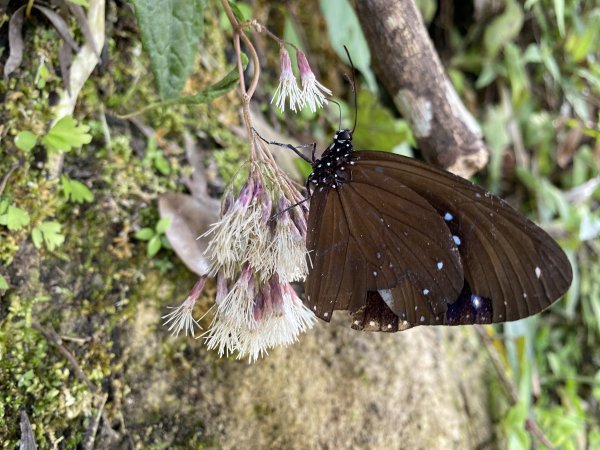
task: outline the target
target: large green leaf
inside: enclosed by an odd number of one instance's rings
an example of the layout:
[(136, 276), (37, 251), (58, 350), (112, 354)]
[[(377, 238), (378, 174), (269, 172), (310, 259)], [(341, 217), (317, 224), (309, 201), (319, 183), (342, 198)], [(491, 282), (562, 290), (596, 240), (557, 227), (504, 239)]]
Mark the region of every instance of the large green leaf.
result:
[(349, 51), (355, 66), (362, 74), (365, 78), (370, 91), (377, 92), (377, 85), (374, 74), (371, 70), (370, 63), (371, 57), (369, 49), (355, 12), (348, 0), (321, 0), (320, 3), (321, 10), (327, 22), (330, 41), (332, 46), (336, 52), (343, 60), (348, 60), (343, 46), (346, 45)]
[(205, 6), (205, 0), (172, 0), (166, 1), (144, 0), (132, 0), (134, 5), (144, 47), (150, 57), (152, 71), (156, 80), (160, 96), (163, 100), (177, 97), (183, 88), (184, 84), (194, 67), (197, 46), (203, 30), (203, 13)]

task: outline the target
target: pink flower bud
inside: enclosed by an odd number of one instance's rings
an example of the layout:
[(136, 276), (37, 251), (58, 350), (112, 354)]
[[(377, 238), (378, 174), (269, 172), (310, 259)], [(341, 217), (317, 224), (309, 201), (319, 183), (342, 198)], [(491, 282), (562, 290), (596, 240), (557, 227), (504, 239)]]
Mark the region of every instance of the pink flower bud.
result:
[(309, 64), (305, 55), (301, 50), (297, 50), (297, 52), (296, 52), (298, 68), (300, 72), (301, 78), (304, 79), (312, 74), (313, 74)]

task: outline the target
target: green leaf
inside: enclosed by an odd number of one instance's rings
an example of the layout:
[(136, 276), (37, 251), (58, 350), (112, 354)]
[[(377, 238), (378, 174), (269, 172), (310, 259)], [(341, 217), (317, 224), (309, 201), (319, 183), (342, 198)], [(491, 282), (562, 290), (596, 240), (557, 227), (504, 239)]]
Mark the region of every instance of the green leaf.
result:
[(0, 274), (0, 290), (4, 290), (9, 288), (8, 282), (6, 280), (3, 275)]
[(510, 119), (508, 112), (500, 106), (488, 107), (482, 127), (483, 132), (490, 149), (490, 161), (488, 165), (489, 183), (489, 188), (491, 192), (498, 192), (500, 180), (502, 175), (502, 163), (505, 150), (512, 141), (508, 129), (508, 123)]
[(30, 220), (30, 217), (28, 213), (22, 209), (11, 205), (9, 205), (5, 212), (0, 217), (0, 225), (5, 225), (11, 231), (15, 231), (20, 229), (29, 224)]
[(52, 251), (64, 243), (65, 237), (61, 232), (61, 224), (55, 221), (41, 222), (32, 232), (32, 237), (35, 246), (39, 248), (41, 246), (42, 238), (44, 243), (48, 250)]
[(159, 94), (162, 100), (175, 98), (180, 94), (188, 77), (193, 72), (198, 43), (203, 31), (203, 14), (206, 2), (202, 0), (174, 0), (168, 1), (142, 0), (133, 0), (134, 5), (144, 47), (150, 58), (151, 66), (158, 88)]
[(160, 249), (162, 244), (161, 239), (159, 235), (155, 235), (149, 240), (147, 248), (147, 253), (148, 257), (152, 257), (156, 255)]
[(484, 36), (484, 45), (488, 57), (494, 58), (503, 47), (507, 43), (516, 37), (519, 33), (522, 27), (524, 18), (521, 6), (514, 0), (509, 0), (503, 13), (492, 21), (486, 28)]
[(144, 228), (134, 233), (134, 237), (141, 240), (150, 240), (155, 234), (154, 230), (151, 228)]
[(559, 33), (561, 37), (565, 34), (565, 0), (554, 0), (554, 7)]
[(43, 241), (42, 231), (35, 227), (32, 231), (32, 239), (34, 244), (37, 249), (41, 248)]
[(64, 193), (68, 201), (71, 201), (76, 203), (93, 202), (94, 196), (90, 190), (82, 183), (76, 180), (69, 179), (69, 178), (63, 175), (61, 178), (61, 182)]
[(425, 23), (428, 24), (432, 21), (435, 15), (437, 8), (438, 8), (437, 1), (433, 0), (416, 0), (416, 4), (419, 9)]
[(234, 2), (230, 0), (229, 4), (235, 17), (240, 21), (250, 20), (252, 13), (252, 7), (246, 3), (238, 2)]
[(165, 249), (173, 250), (173, 246), (172, 245), (168, 239), (166, 235), (162, 235), (161, 238), (161, 242), (162, 248), (167, 248)]
[(320, 7), (328, 26), (328, 32), (331, 44), (342, 60), (347, 61), (346, 53), (343, 47), (346, 45), (349, 51), (355, 66), (364, 76), (370, 91), (377, 92), (377, 85), (374, 74), (371, 70), (370, 65), (371, 54), (354, 9), (348, 0), (320, 0)]
[(170, 166), (167, 160), (166, 160), (161, 152), (156, 155), (154, 159), (154, 165), (157, 170), (162, 174), (165, 175), (169, 175), (171, 170), (170, 171)]
[[(154, 103), (147, 106), (137, 111), (121, 116), (125, 119), (159, 107), (163, 108), (169, 106), (177, 104), (188, 105), (193, 105), (207, 103), (220, 96), (224, 95), (238, 85), (238, 70), (236, 66), (224, 78), (211, 86), (193, 95), (183, 96)], [(248, 57), (242, 52), (241, 57), (244, 70), (248, 63)]]
[(42, 140), (42, 144), (46, 147), (49, 152), (69, 151), (75, 147), (79, 148), (84, 144), (90, 143), (92, 137), (88, 132), (90, 127), (86, 125), (78, 125), (76, 120), (71, 116), (65, 116), (58, 121), (49, 131), (47, 135)]
[(414, 145), (415, 143), (409, 126), (406, 121), (394, 118), (391, 112), (379, 103), (376, 96), (371, 92), (367, 90), (361, 90), (358, 95), (357, 107), (358, 115), (357, 122), (359, 125), (353, 136), (353, 140), (357, 148), (365, 148), (386, 151), (390, 151), (399, 144), (403, 142), (410, 142)]
[(584, 30), (583, 34), (574, 33), (569, 36), (566, 43), (566, 48), (574, 62), (580, 62), (584, 60), (593, 49), (598, 47), (597, 39), (600, 31), (600, 15), (598, 15), (587, 22), (586, 26), (582, 29)]
[(87, 0), (67, 0), (71, 3), (84, 7), (89, 7), (89, 4)]
[(4, 215), (7, 211), (9, 206), (9, 200), (3, 196), (1, 194), (0, 196), (0, 216)]
[(15, 145), (20, 149), (26, 151), (30, 151), (36, 144), (37, 140), (37, 136), (33, 133), (29, 131), (20, 131), (15, 138)]
[(162, 217), (158, 222), (155, 228), (157, 234), (164, 234), (168, 228), (170, 224), (170, 218), (168, 217)]

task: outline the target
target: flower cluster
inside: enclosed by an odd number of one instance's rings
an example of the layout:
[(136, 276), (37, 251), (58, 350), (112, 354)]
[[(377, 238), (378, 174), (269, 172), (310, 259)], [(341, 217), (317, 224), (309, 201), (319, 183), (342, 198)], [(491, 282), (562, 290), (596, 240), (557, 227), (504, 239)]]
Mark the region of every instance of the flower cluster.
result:
[(291, 202), (276, 186), (265, 183), (260, 171), (253, 164), (248, 178), (237, 197), (225, 203), (221, 220), (213, 225), (205, 234), (212, 238), (207, 250), (213, 261), (212, 275), (217, 275), (216, 313), (210, 328), (205, 335), (209, 349), (217, 349), (220, 355), (238, 352), (238, 357), (248, 356), (251, 362), (266, 353), (267, 349), (292, 343), (313, 324), (314, 316), (302, 303), (289, 283), (304, 279), (308, 270), (306, 259), (306, 220), (305, 211), (299, 207), (291, 208)]
[[(230, 189), (223, 199), (220, 220), (215, 223), (200, 237), (209, 240), (205, 256), (211, 261), (210, 271), (200, 278), (184, 302), (162, 318), (175, 336), (183, 331), (194, 336), (199, 324), (193, 314), (194, 306), (204, 287), (207, 277), (216, 277), (217, 288), (213, 319), (208, 330), (202, 334), (209, 349), (216, 349), (220, 356), (234, 354), (239, 358), (248, 357), (251, 362), (265, 355), (269, 349), (279, 346), (286, 346), (296, 341), (299, 335), (315, 325), (316, 317), (302, 302), (290, 283), (303, 280), (308, 273), (306, 241), (308, 209), (298, 187), (280, 169), (262, 140), (253, 134), (250, 138), (251, 149), (248, 176), (239, 190)], [(280, 43), (281, 78), (272, 100), (283, 112), (289, 100), (289, 109), (296, 112), (307, 106), (314, 112), (327, 103), (326, 95), (331, 95), (331, 91), (317, 81), (303, 52), (298, 49), (296, 54), (301, 80), (300, 89), (293, 71), (289, 53), (284, 48), (285, 42), (275, 37)], [(244, 116), (247, 127), (251, 128), (248, 111)], [(244, 96), (246, 108), (252, 88)], [(274, 36), (261, 26), (260, 30)]]
[(289, 54), (285, 48), (281, 46), (280, 55), (280, 70), (281, 68), (280, 82), (270, 103), (274, 102), (281, 111), (285, 111), (286, 98), (289, 99), (289, 108), (295, 112), (302, 110), (307, 105), (313, 113), (327, 103), (326, 95), (330, 95), (333, 93), (318, 81), (311, 69), (305, 55), (301, 50), (297, 50), (296, 54), (298, 66), (302, 83), (302, 89), (299, 88), (294, 74), (292, 70), (292, 66)]
[[(305, 207), (291, 205), (296, 199), (288, 185), (277, 183), (272, 171), (267, 170), (270, 181), (266, 183), (258, 164), (253, 163), (246, 181), (236, 196), (229, 194), (224, 197), (221, 219), (211, 226), (203, 236), (211, 239), (206, 252), (212, 263), (209, 275), (217, 277), (217, 289), (215, 313), (209, 329), (203, 335), (209, 349), (217, 349), (220, 356), (236, 353), (241, 358), (247, 356), (251, 362), (266, 354), (267, 350), (279, 346), (286, 346), (296, 341), (300, 334), (313, 326), (316, 317), (303, 304), (290, 283), (304, 279), (308, 272), (305, 241), (307, 228)], [(192, 308), (204, 285), (204, 276), (196, 285), (184, 303), (165, 317), (170, 325), (169, 330), (176, 334), (184, 330), (186, 334), (194, 334), (194, 327), (199, 325), (192, 315)]]

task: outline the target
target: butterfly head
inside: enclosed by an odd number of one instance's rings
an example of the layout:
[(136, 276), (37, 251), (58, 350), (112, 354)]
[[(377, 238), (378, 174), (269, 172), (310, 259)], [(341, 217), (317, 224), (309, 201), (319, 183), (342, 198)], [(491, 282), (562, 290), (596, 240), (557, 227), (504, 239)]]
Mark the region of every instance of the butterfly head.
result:
[(350, 130), (346, 129), (342, 129), (344, 130), (338, 130), (334, 136), (334, 143), (339, 143), (344, 144), (352, 141), (352, 134)]

